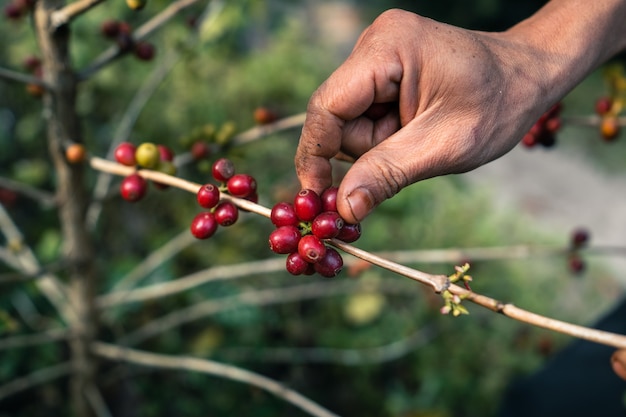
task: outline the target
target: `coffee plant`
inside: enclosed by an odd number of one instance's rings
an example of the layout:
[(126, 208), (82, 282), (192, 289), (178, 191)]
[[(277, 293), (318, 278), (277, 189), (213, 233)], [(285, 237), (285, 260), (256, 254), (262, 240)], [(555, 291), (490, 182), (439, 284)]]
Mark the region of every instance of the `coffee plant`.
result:
[[(591, 231), (576, 227), (564, 244), (497, 248), (494, 241), (468, 238), (481, 232), (467, 225), (486, 209), (450, 181), (409, 197), (405, 192), (383, 206), (364, 224), (348, 224), (337, 214), (335, 185), (320, 195), (299, 187), (290, 166), (298, 128), (303, 124), (305, 101), (333, 64), (326, 52), (300, 51), (307, 38), (282, 14), (271, 15), (278, 5), (263, 1), (140, 0), (112, 3), (101, 0), (8, 0), (4, 6), (4, 46), (0, 54), (2, 142), (0, 177), (0, 283), (6, 290), (0, 300), (0, 416), (74, 415), (78, 417), (122, 415), (397, 415), (433, 411), (441, 404), (411, 393), (431, 382), (451, 411), (469, 408), (484, 416), (495, 409), (488, 396), (501, 393), (500, 383), (546, 358), (570, 336), (625, 349), (626, 337), (537, 314), (498, 299), (505, 296), (533, 308), (525, 279), (535, 271), (528, 264), (516, 272), (496, 259), (557, 258), (547, 274), (582, 275), (588, 273), (587, 254), (593, 252)], [(626, 77), (621, 66), (611, 66), (603, 73), (604, 89), (585, 116), (566, 114), (567, 103), (557, 103), (524, 137), (519, 146), (558, 148), (564, 126), (592, 131), (606, 147), (622, 138)], [(456, 372), (491, 373), (497, 385), (472, 387), (479, 396), (456, 395), (443, 389), (455, 385)], [(487, 367), (495, 358), (480, 356), (494, 333), (520, 361), (511, 366)], [(263, 24), (284, 27), (276, 58), (263, 43), (271, 33)], [(489, 276), (514, 275), (524, 278), (498, 287), (485, 285)], [(497, 312), (513, 320), (485, 317), (481, 311)], [(547, 287), (557, 291), (563, 283), (550, 279)], [(450, 320), (471, 312), (477, 319)], [(426, 216), (407, 215), (407, 205)], [(435, 207), (443, 194), (448, 200)]]

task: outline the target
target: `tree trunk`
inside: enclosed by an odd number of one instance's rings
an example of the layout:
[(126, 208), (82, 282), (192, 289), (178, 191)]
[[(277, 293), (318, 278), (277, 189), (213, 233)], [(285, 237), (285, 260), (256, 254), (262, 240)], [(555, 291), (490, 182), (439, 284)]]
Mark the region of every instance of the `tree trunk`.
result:
[(85, 226), (85, 213), (88, 194), (83, 180), (85, 168), (83, 164), (70, 164), (66, 161), (64, 149), (68, 141), (82, 142), (80, 123), (75, 107), (77, 88), (77, 79), (69, 56), (70, 29), (68, 24), (55, 29), (50, 22), (51, 12), (63, 6), (63, 0), (38, 0), (34, 15), (38, 42), (42, 56), (44, 80), (50, 88), (44, 96), (44, 115), (46, 119), (48, 147), (53, 164), (56, 183), (56, 195), (59, 206), (59, 216), (63, 239), (63, 255), (68, 265), (68, 297), (76, 318), (69, 325), (72, 331), (70, 348), (73, 370), (70, 385), (70, 400), (75, 417), (92, 417), (94, 413), (85, 393), (89, 389), (95, 388), (96, 362), (89, 348), (97, 333), (97, 318), (94, 306), (96, 276), (93, 244)]

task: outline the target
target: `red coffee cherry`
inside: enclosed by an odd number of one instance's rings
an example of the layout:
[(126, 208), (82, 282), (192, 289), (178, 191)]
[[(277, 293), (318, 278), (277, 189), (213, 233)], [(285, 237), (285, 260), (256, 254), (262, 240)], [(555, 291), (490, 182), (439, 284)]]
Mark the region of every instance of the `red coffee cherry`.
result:
[(196, 197), (198, 204), (202, 207), (208, 209), (215, 207), (218, 203), (220, 199), (220, 193), (219, 188), (214, 185), (209, 183), (202, 186), (197, 192)]
[(343, 267), (343, 261), (341, 256), (334, 248), (330, 247), (326, 247), (326, 251), (324, 256), (317, 262), (313, 265), (316, 272), (325, 277), (331, 278), (337, 276), (341, 271)]
[(571, 239), (571, 243), (572, 247), (577, 248), (581, 248), (589, 242), (590, 238), (590, 234), (588, 230), (582, 228), (578, 228), (572, 232)]
[(251, 176), (247, 174), (234, 174), (227, 182), (227, 188), (229, 193), (234, 196), (243, 198), (252, 195), (256, 190), (257, 184), (255, 179)]
[(201, 212), (194, 217), (190, 226), (190, 230), (193, 235), (194, 236), (199, 239), (206, 239), (212, 236), (216, 232), (218, 224), (212, 212)]
[(239, 210), (234, 204), (228, 201), (223, 201), (216, 206), (214, 211), (214, 215), (216, 220), (218, 224), (225, 227), (233, 225), (238, 219)]
[(296, 196), (294, 200), (294, 208), (298, 217), (304, 221), (312, 221), (322, 210), (322, 202), (320, 197), (315, 191), (308, 189), (302, 189)]
[(290, 274), (295, 275), (312, 275), (315, 271), (313, 265), (300, 256), (299, 252), (293, 252), (288, 255), (286, 259), (286, 269)]
[(337, 206), (336, 202), (337, 198), (338, 188), (333, 186), (328, 188), (324, 190), (320, 197), (322, 202), (322, 211), (337, 211)]
[(128, 166), (135, 166), (137, 162), (135, 157), (136, 151), (136, 147), (134, 144), (127, 142), (121, 142), (116, 148), (114, 152), (114, 157), (118, 163)]
[(151, 42), (141, 41), (135, 44), (134, 52), (135, 56), (140, 60), (145, 61), (150, 61), (153, 59), (156, 52), (155, 46)]
[(144, 178), (137, 174), (131, 174), (123, 179), (120, 186), (120, 192), (122, 197), (126, 200), (132, 202), (138, 201), (144, 197), (147, 191), (148, 183)]
[(226, 158), (220, 158), (213, 163), (212, 168), (212, 175), (216, 181), (224, 183), (228, 181), (235, 173), (235, 167), (232, 161)]
[(596, 114), (603, 116), (609, 113), (611, 110), (613, 103), (612, 97), (608, 97), (604, 96), (597, 99), (595, 103), (595, 107), (594, 109)]
[(174, 159), (174, 151), (166, 145), (158, 144), (157, 146), (160, 156), (160, 160), (163, 161), (167, 161), (172, 162)]
[(344, 221), (336, 211), (325, 211), (316, 216), (311, 225), (312, 234), (321, 239), (330, 239), (337, 236), (344, 225)]
[(299, 242), (301, 239), (301, 234), (298, 228), (294, 226), (281, 226), (272, 232), (269, 237), (269, 246), (272, 251), (279, 254), (288, 254), (297, 251)]
[(360, 238), (362, 229), (360, 223), (352, 224), (344, 223), (344, 224), (336, 238), (346, 243), (350, 243), (354, 242)]
[(202, 140), (197, 140), (192, 144), (190, 152), (194, 160), (200, 160), (205, 159), (209, 157), (211, 153), (210, 147), (208, 143)]
[(326, 251), (326, 247), (322, 241), (317, 237), (313, 235), (305, 235), (299, 240), (298, 245), (298, 253), (307, 261), (311, 263), (317, 262), (324, 257)]
[(296, 226), (298, 225), (300, 220), (297, 216), (294, 208), (291, 203), (283, 202), (279, 202), (272, 207), (270, 218), (271, 222), (277, 227), (289, 225)]

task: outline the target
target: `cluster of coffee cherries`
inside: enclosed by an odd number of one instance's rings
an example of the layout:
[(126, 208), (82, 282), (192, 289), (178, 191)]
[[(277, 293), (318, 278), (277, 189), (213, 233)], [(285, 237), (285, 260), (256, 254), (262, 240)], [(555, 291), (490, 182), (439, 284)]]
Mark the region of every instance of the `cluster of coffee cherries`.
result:
[(560, 116), (562, 105), (560, 102), (555, 104), (545, 113), (538, 120), (524, 136), (521, 141), (524, 146), (531, 148), (539, 145), (546, 148), (553, 147), (556, 143), (556, 133), (560, 130), (562, 123)]
[(205, 210), (197, 214), (192, 221), (190, 227), (191, 232), (197, 239), (206, 239), (212, 236), (219, 226), (232, 226), (239, 218), (239, 208), (230, 201), (222, 199), (222, 193), (227, 193), (232, 196), (245, 199), (254, 202), (258, 202), (257, 183), (253, 176), (243, 173), (236, 173), (234, 163), (228, 158), (219, 158), (212, 164), (211, 177), (221, 185), (215, 185), (211, 183), (207, 183), (201, 186), (196, 195), (197, 202)]
[(570, 237), (570, 242), (568, 262), (570, 271), (575, 274), (581, 274), (586, 268), (585, 262), (580, 253), (580, 250), (587, 246), (590, 240), (590, 234), (587, 229), (580, 227), (573, 230)]
[(595, 103), (595, 112), (600, 118), (600, 124), (599, 128), (601, 137), (605, 142), (613, 142), (619, 136), (621, 129), (618, 116), (622, 106), (620, 101), (608, 96), (604, 96), (597, 99)]
[(108, 39), (115, 41), (121, 52), (132, 52), (139, 60), (146, 61), (151, 61), (154, 57), (156, 53), (156, 49), (154, 45), (147, 41), (136, 41), (132, 36), (132, 29), (130, 24), (124, 21), (112, 20), (106, 20), (101, 25), (100, 29), (103, 36)]
[[(177, 170), (173, 162), (174, 156), (174, 152), (168, 147), (164, 145), (159, 145), (149, 142), (145, 142), (138, 145), (128, 142), (122, 142), (116, 148), (114, 152), (114, 157), (117, 162), (123, 165), (148, 169), (155, 170), (171, 175), (175, 175)], [(125, 177), (120, 184), (120, 194), (126, 201), (135, 202), (141, 200), (146, 194), (148, 187), (148, 182), (136, 172)], [(154, 182), (154, 185), (159, 189), (166, 189), (167, 185)]]
[(279, 254), (287, 254), (286, 265), (286, 270), (293, 275), (311, 275), (317, 273), (325, 277), (334, 277), (340, 272), (343, 266), (343, 259), (337, 250), (325, 244), (325, 240), (335, 238), (350, 243), (356, 241), (361, 235), (361, 225), (345, 223), (338, 213), (336, 204), (337, 194), (337, 187), (329, 187), (320, 196), (314, 190), (302, 189), (294, 198), (293, 203), (287, 202), (279, 202), (272, 207), (270, 218), (276, 229), (269, 235), (269, 246), (272, 251)]

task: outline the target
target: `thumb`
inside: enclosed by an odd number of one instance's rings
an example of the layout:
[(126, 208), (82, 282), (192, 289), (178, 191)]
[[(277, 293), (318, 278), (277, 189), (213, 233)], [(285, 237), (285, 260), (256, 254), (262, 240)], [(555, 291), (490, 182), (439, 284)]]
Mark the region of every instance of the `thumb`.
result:
[(337, 208), (341, 216), (349, 223), (357, 223), (361, 221), (379, 204), (398, 193), (401, 189), (422, 178), (420, 174), (426, 171), (428, 164), (428, 156), (421, 154), (420, 150), (423, 146), (413, 135), (409, 136), (406, 129), (402, 129), (372, 148), (361, 156), (357, 160), (346, 173), (340, 184), (337, 199)]
[(626, 380), (626, 350), (622, 349), (617, 351), (612, 355), (611, 360), (611, 364), (614, 372), (622, 379)]

